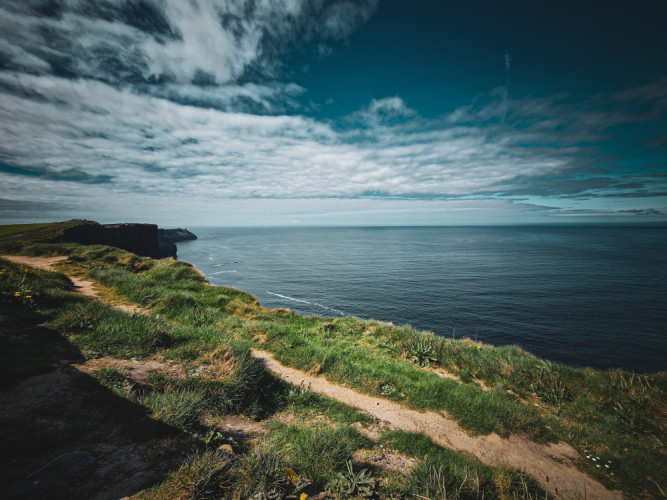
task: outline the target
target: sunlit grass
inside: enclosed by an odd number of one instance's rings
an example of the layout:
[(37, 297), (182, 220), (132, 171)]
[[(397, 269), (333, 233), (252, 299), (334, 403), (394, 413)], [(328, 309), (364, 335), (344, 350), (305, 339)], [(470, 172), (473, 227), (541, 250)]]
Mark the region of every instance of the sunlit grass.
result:
[(401, 492), (414, 496), (428, 498), (514, 498), (531, 499), (546, 498), (545, 493), (533, 479), (524, 473), (508, 468), (487, 466), (469, 458), (441, 447), (425, 435), (398, 431), (390, 431), (383, 434), (380, 441), (386, 449), (398, 451), (421, 460), (417, 466), (407, 475), (402, 485), (397, 487)]
[(54, 224), (52, 223), (37, 223), (35, 224), (20, 224), (4, 225), (0, 225), (0, 237), (9, 235), (13, 234), (22, 233), (51, 226)]

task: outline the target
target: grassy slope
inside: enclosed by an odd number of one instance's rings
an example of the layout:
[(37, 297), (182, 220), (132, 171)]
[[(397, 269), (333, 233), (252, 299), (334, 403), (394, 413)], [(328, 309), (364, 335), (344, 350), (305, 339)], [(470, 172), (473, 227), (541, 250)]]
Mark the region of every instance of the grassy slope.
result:
[(54, 224), (52, 223), (38, 223), (36, 224), (22, 224), (4, 225), (0, 226), (0, 237), (6, 236), (19, 233), (23, 233), (51, 226)]
[[(29, 253), (67, 253), (70, 257), (68, 272), (82, 273), (104, 284), (107, 295), (147, 307), (153, 313), (148, 317), (128, 316), (96, 302), (70, 296), (55, 288), (14, 298), (52, 318), (51, 327), (62, 332), (87, 355), (152, 356), (181, 364), (190, 373), (223, 360), (232, 365), (227, 376), (178, 380), (156, 378), (146, 392), (127, 395), (169, 423), (188, 430), (202, 432), (202, 416), (242, 412), (262, 419), (284, 408), (302, 414), (318, 410), (346, 429), (349, 422), (365, 418), (326, 400), (288, 388), (262, 371), (247, 353), (251, 344), (273, 352), (284, 364), (321, 373), (329, 379), (418, 408), (444, 409), (473, 433), (521, 433), (538, 440), (563, 439), (582, 452), (582, 467), (612, 488), (659, 497), (660, 478), (667, 477), (664, 443), (665, 374), (639, 376), (619, 371), (577, 370), (537, 359), (515, 347), (495, 348), (466, 340), (454, 341), (383, 323), (346, 318), (332, 319), (299, 316), (288, 311), (262, 309), (251, 295), (234, 289), (207, 286), (202, 277), (186, 264), (169, 260), (157, 262), (105, 247), (80, 247), (69, 245), (33, 245), (22, 250)], [(387, 482), (400, 496), (402, 487), (431, 494), (438, 485), (432, 484), (444, 464), (428, 462), (410, 475), (410, 481)], [(474, 476), (483, 479), (484, 488), (511, 488), (512, 495), (525, 496), (527, 480), (522, 476), (488, 468)], [(298, 467), (310, 460), (275, 451), (282, 447), (269, 439), (264, 454), (249, 449), (243, 460), (276, 461)], [(322, 465), (322, 473), (301, 471), (323, 488), (344, 471), (340, 462)], [(4, 290), (11, 299), (20, 280), (37, 290), (40, 285), (30, 272), (5, 266), (5, 273), (13, 273), (14, 288)], [(223, 466), (238, 472), (237, 487), (248, 482), (253, 464), (240, 461)], [(439, 377), (418, 364), (442, 367), (459, 376), (461, 383)], [(123, 379), (113, 372), (100, 374), (104, 382), (122, 392)], [(293, 443), (308, 426), (299, 431), (282, 430)], [(472, 462), (456, 470), (478, 471), (479, 464)], [(486, 392), (472, 381), (475, 376), (492, 389)], [(344, 441), (361, 445), (353, 431)], [(205, 451), (196, 460), (214, 460)], [(441, 449), (442, 462), (454, 464)]]

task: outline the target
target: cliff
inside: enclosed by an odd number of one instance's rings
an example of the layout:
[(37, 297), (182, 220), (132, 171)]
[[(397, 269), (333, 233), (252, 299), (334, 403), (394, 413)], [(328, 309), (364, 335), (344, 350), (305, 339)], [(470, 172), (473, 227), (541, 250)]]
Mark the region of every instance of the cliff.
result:
[(176, 245), (171, 241), (159, 238), (157, 225), (153, 224), (130, 223), (120, 224), (110, 224), (102, 225), (93, 221), (86, 221), (81, 224), (64, 229), (62, 234), (51, 241), (58, 242), (72, 242), (86, 245), (99, 244), (117, 247), (139, 255), (154, 258), (176, 257)]
[(197, 236), (191, 232), (186, 229), (180, 228), (174, 229), (158, 229), (158, 237), (162, 240), (166, 240), (175, 243), (182, 241), (192, 240), (196, 240)]

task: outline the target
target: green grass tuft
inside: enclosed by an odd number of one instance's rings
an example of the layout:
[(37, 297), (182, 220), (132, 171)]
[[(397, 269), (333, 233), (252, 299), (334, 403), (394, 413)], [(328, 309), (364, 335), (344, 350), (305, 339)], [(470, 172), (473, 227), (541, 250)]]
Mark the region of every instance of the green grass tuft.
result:
[(356, 449), (371, 446), (370, 442), (350, 426), (319, 428), (300, 427), (293, 425), (278, 429), (271, 438), (271, 443), (276, 447), (282, 450), (296, 471), (304, 475), (315, 485), (320, 487), (335, 479), (338, 472), (343, 472), (346, 468), (346, 463)]
[(180, 389), (163, 392), (155, 391), (138, 398), (139, 403), (149, 408), (152, 412), (153, 418), (157, 419), (177, 428), (186, 430), (193, 429), (198, 425), (201, 414), (205, 407), (206, 394), (202, 391)]

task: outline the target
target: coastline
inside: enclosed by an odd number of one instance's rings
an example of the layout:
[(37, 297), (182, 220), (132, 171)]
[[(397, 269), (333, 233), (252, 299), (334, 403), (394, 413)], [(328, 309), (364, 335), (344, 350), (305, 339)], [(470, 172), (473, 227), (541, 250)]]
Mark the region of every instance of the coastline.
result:
[[(212, 283), (250, 292), (267, 308), (289, 308), (305, 315), (375, 319), (434, 333), (445, 338), (470, 338), (494, 346), (517, 345), (539, 357), (570, 366), (603, 370), (620, 368), (637, 373), (654, 373), (667, 368), (660, 353), (667, 350), (667, 340), (659, 326), (667, 320), (667, 311), (661, 306), (667, 299), (667, 290), (661, 284), (667, 264), (662, 249), (667, 242), (664, 232), (648, 237), (644, 230), (605, 228), (584, 232), (579, 228), (535, 228), (469, 228), (295, 229), (200, 229), (201, 239), (179, 246), (179, 257), (198, 265)], [(646, 240), (641, 261), (628, 263), (630, 249), (637, 240)]]
[[(300, 315), (292, 311), (262, 308), (253, 295), (235, 288), (210, 285), (203, 272), (190, 262), (172, 259), (152, 260), (109, 247), (50, 244), (29, 247), (32, 255), (63, 255), (69, 259), (54, 263), (62, 274), (91, 282), (89, 298), (75, 297), (76, 288), (63, 277), (3, 263), (2, 297), (32, 314), (50, 314), (49, 323), (60, 338), (79, 349), (79, 365), (104, 386), (117, 391), (149, 411), (155, 420), (165, 419), (186, 435), (200, 439), (211, 431), (223, 434), (226, 415), (251, 415), (273, 422), (276, 406), (288, 399), (287, 411), (313, 411), (312, 391), (321, 380), (351, 390), (375, 403), (380, 410), (385, 400), (413, 415), (444, 414), (459, 427), (456, 433), (510, 447), (517, 436), (544, 455), (550, 443), (567, 442), (578, 473), (590, 476), (610, 490), (619, 489), (637, 494), (647, 488), (645, 479), (660, 463), (650, 439), (662, 437), (660, 423), (652, 417), (666, 407), (667, 373), (640, 376), (626, 372), (575, 369), (532, 356), (516, 347), (495, 347), (468, 339), (445, 339), (404, 326), (350, 317), (328, 318)], [(408, 433), (407, 443), (424, 438), (409, 434), (415, 429), (387, 417), (397, 429), (372, 430), (381, 413), (371, 419), (339, 405), (333, 414), (323, 401), (316, 413), (328, 415), (349, 437), (375, 431), (376, 443), (386, 443), (399, 432)], [(176, 405), (191, 398), (202, 398), (195, 412), (175, 421), (151, 402), (170, 397)], [(426, 468), (434, 466), (435, 457), (452, 452), (454, 433), (446, 439), (431, 435), (433, 450), (416, 452), (416, 460)], [(495, 464), (479, 459), (492, 469), (478, 469), (480, 462), (466, 462), (492, 490)], [(296, 377), (297, 389), (286, 389), (267, 373), (267, 368)], [(291, 420), (301, 434), (312, 432), (312, 424), (297, 413)], [(565, 487), (552, 476), (548, 485), (544, 477), (535, 477), (545, 490)], [(132, 377), (151, 366), (157, 378), (142, 378), (138, 386)], [(265, 443), (282, 433), (272, 422)], [(224, 406), (215, 406), (220, 388), (225, 387)], [(289, 463), (299, 473), (305, 473), (300, 462)], [(628, 407), (630, 401), (642, 401), (642, 407)], [(348, 440), (337, 434), (336, 443)], [(41, 304), (52, 304), (43, 313)], [(56, 373), (72, 370), (66, 365)], [(393, 474), (379, 468), (377, 474)], [(322, 492), (328, 485), (317, 483)], [(262, 357), (261, 370), (255, 360)]]

